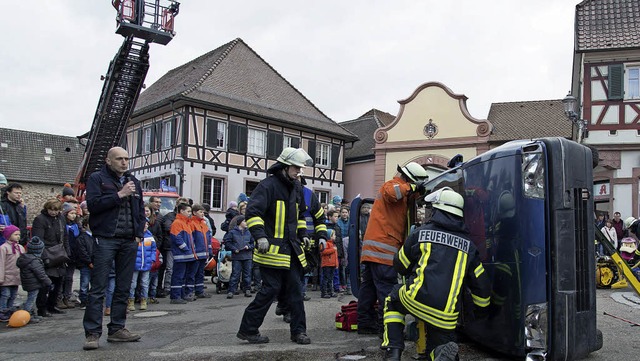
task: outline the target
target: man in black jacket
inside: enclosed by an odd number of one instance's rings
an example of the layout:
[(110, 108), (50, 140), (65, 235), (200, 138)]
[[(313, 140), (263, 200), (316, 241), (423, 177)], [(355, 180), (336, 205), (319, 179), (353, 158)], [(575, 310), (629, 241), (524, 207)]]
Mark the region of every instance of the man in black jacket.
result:
[(23, 188), (21, 184), (17, 183), (11, 183), (4, 189), (0, 203), (3, 214), (9, 217), (11, 224), (18, 227), (21, 235), (20, 242), (21, 245), (25, 246), (28, 241), (28, 237), (26, 217), (26, 209), (24, 205), (22, 197), (23, 195)]
[(111, 308), (111, 321), (108, 325), (108, 342), (128, 342), (140, 340), (140, 336), (129, 332), (125, 327), (127, 302), (136, 258), (138, 240), (143, 237), (146, 220), (140, 182), (128, 172), (129, 156), (126, 150), (120, 147), (114, 147), (108, 151), (106, 163), (101, 170), (93, 173), (88, 179), (86, 196), (88, 208), (91, 214), (89, 222), (95, 242), (91, 287), (83, 322), (86, 339), (83, 349), (88, 350), (97, 349), (102, 331), (103, 303), (110, 270), (115, 260), (116, 283)]

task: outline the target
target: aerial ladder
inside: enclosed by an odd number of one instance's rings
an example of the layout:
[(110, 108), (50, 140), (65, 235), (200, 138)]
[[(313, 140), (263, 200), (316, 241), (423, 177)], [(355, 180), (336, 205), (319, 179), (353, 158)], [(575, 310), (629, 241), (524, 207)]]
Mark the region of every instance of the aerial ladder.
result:
[(110, 63), (106, 75), (101, 77), (104, 83), (91, 129), (87, 134), (84, 155), (79, 167), (74, 186), (78, 199), (83, 199), (88, 176), (94, 172), (100, 170), (105, 161), (108, 150), (113, 147), (123, 145), (125, 131), (138, 99), (149, 67), (149, 43), (168, 44), (174, 36), (174, 20), (179, 11), (179, 2), (172, 0), (155, 0), (151, 1), (135, 0), (112, 0), (112, 5), (117, 11), (117, 27), (116, 32), (125, 38), (118, 52)]

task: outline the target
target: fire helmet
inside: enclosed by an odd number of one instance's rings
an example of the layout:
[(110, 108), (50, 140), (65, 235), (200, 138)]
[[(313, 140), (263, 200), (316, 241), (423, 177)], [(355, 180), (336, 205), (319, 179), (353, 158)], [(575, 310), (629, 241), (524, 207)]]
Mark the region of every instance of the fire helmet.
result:
[(311, 157), (301, 148), (297, 148), (287, 147), (281, 153), (277, 159), (277, 161), (286, 165), (291, 165), (296, 166), (302, 168), (313, 165), (313, 161)]
[(444, 187), (425, 196), (425, 202), (430, 203), (433, 207), (460, 217), (463, 217), (464, 201), (463, 197), (458, 193), (453, 190), (449, 187)]
[(629, 217), (625, 219), (624, 223), (624, 227), (625, 229), (629, 229), (632, 224), (636, 221), (636, 218), (632, 217)]
[(411, 162), (403, 166), (397, 165), (397, 171), (403, 174), (413, 182), (416, 183), (428, 178), (426, 170), (416, 162)]

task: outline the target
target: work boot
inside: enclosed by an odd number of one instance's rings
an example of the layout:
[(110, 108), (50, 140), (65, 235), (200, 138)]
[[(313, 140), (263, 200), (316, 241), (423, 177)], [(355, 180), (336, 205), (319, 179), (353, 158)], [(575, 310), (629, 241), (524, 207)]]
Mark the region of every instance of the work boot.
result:
[(294, 336), (291, 336), (291, 340), (292, 342), (296, 342), (298, 344), (310, 344), (311, 340), (310, 339), (306, 334), (307, 333), (301, 333)]
[(108, 336), (107, 341), (110, 342), (132, 342), (137, 341), (141, 338), (140, 335), (132, 333), (125, 328), (123, 328), (119, 330)]
[(66, 304), (66, 308), (70, 309), (74, 309), (76, 307), (75, 302), (72, 301), (68, 298), (63, 298), (63, 302), (65, 306)]
[(135, 311), (135, 303), (134, 305), (135, 299), (133, 298), (129, 298), (128, 301), (127, 307), (127, 311)]
[(239, 331), (236, 336), (240, 339), (245, 340), (252, 344), (268, 343), (269, 342), (269, 338), (265, 336), (261, 336), (259, 333), (254, 335), (248, 335), (243, 333)]
[(457, 361), (458, 351), (458, 345), (454, 342), (448, 342), (448, 343), (438, 346), (434, 349), (434, 361)]
[(58, 307), (56, 308), (63, 310), (61, 309), (66, 309), (68, 308), (66, 304), (64, 303), (63, 299), (59, 299), (55, 307)]
[(56, 307), (53, 307), (48, 309), (49, 313), (54, 314), (64, 314), (67, 312), (60, 310), (60, 309)]
[(384, 360), (395, 361), (400, 361), (401, 359), (402, 350), (397, 348), (387, 348), (385, 352)]
[(140, 310), (147, 310), (148, 305), (147, 304), (147, 299), (145, 298), (141, 298), (140, 305)]
[(85, 350), (94, 350), (99, 348), (99, 340), (100, 336), (96, 334), (91, 334), (86, 337), (86, 339), (83, 348)]

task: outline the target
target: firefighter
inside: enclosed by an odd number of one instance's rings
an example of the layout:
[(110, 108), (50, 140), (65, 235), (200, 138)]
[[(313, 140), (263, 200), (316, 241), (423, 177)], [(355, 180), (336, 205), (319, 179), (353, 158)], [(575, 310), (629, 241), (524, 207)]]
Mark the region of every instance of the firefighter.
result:
[[(394, 255), (404, 242), (409, 232), (408, 214), (409, 208), (416, 196), (424, 190), (422, 181), (427, 178), (426, 170), (414, 161), (402, 167), (398, 165), (397, 169), (400, 175), (384, 183), (378, 192), (363, 240), (360, 262), (364, 265), (361, 284), (358, 295), (358, 334), (381, 334), (383, 307), (385, 298), (397, 283), (397, 273), (393, 267), (393, 259)], [(375, 309), (376, 299), (378, 303), (378, 310)]]
[(426, 343), (426, 351), (429, 360), (445, 361), (457, 359), (458, 347), (454, 340), (456, 324), (461, 307), (460, 303), (463, 285), (468, 286), (474, 304), (484, 310), (489, 304), (490, 294), (489, 279), (480, 261), (479, 254), (469, 235), (468, 231), (463, 221), (464, 198), (447, 186), (426, 196), (424, 201), (433, 208), (431, 219), (412, 233), (393, 259), (394, 268), (407, 279), (405, 285), (396, 285), (385, 301), (384, 330), (382, 349), (386, 349), (385, 360), (400, 360), (404, 345), (404, 320), (407, 313), (425, 322), (427, 338)]
[(302, 148), (285, 148), (277, 159), (276, 163), (268, 169), (269, 176), (261, 181), (253, 192), (246, 211), (247, 225), (257, 244), (252, 260), (259, 265), (263, 284), (257, 295), (245, 310), (237, 337), (252, 343), (268, 343), (269, 338), (260, 334), (259, 329), (270, 306), (283, 287), (288, 290), (288, 301), (291, 317), (290, 328), (291, 340), (299, 344), (310, 344), (310, 339), (306, 333), (306, 321), (301, 284), (304, 269), (307, 265), (302, 243), (310, 242), (306, 236), (306, 222), (302, 213), (305, 207), (302, 195), (302, 185), (297, 179), (303, 167), (312, 165), (312, 160)]

